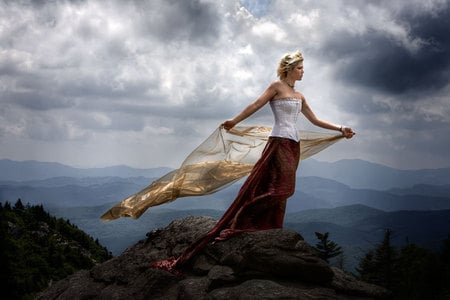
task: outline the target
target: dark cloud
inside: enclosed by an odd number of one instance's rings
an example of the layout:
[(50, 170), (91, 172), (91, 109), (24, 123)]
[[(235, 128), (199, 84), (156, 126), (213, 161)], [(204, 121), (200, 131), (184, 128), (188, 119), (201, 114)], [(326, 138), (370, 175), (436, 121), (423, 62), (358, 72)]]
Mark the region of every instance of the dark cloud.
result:
[[(436, 166), (442, 162), (448, 163), (448, 142), (441, 138), (432, 152), (439, 160), (425, 163), (420, 159), (426, 149), (417, 143), (432, 144), (435, 130), (442, 136), (448, 136), (448, 86), (443, 88), (448, 77), (449, 9), (440, 2), (413, 0), (407, 2), (386, 0), (365, 2), (344, 0), (328, 1), (176, 0), (95, 1), (0, 1), (0, 119), (0, 147), (5, 157), (20, 159), (58, 160), (64, 163), (95, 166), (121, 163), (148, 166), (180, 160), (224, 120), (232, 117), (259, 95), (276, 76), (275, 71), (279, 57), (285, 52), (301, 49), (305, 53), (306, 77), (298, 86), (306, 95), (319, 117), (356, 127), (358, 135), (339, 156), (368, 158), (382, 162), (395, 151), (407, 150), (401, 161), (389, 160), (392, 165), (410, 166), (408, 160), (417, 158), (413, 164)], [(272, 124), (272, 114), (267, 106), (247, 120), (245, 124)], [(24, 150), (20, 156), (14, 148)], [(329, 159), (336, 160), (334, 152)]]
[(363, 35), (353, 34), (347, 31), (343, 32), (338, 32), (325, 43), (323, 51), (326, 57), (333, 59), (337, 62), (337, 68), (336, 76), (349, 83), (372, 88), (387, 93), (400, 94), (411, 91), (420, 90), (433, 90), (442, 88), (448, 84), (450, 60), (450, 6), (436, 13), (407, 12), (399, 16), (397, 22), (410, 29), (409, 38), (418, 43), (418, 50), (411, 49), (382, 31), (373, 28)]
[(32, 91), (34, 92), (26, 92), (22, 92), (4, 93), (3, 96), (9, 102), (12, 104), (18, 105), (25, 108), (33, 110), (45, 110), (54, 109), (69, 108), (74, 106), (74, 101), (67, 98), (63, 98), (58, 95), (54, 95), (47, 93)]
[(213, 4), (197, 0), (177, 1), (179, 0), (170, 0), (166, 1), (150, 1), (145, 4), (137, 1), (137, 9), (145, 8), (141, 13), (145, 16), (143, 26), (145, 31), (149, 32), (160, 40), (165, 41), (170, 41), (176, 43), (186, 40), (194, 44), (198, 44), (207, 46), (215, 42), (219, 35), (221, 20), (222, 17), (213, 6)]

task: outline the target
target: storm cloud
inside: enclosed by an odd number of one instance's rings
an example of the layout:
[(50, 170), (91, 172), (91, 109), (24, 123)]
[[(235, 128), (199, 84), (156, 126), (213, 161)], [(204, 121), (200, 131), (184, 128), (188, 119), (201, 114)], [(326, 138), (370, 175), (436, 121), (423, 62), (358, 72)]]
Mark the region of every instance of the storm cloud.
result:
[[(268, 84), (275, 79), (277, 62), (284, 53), (301, 49), (305, 58), (305, 77), (296, 87), (304, 93), (310, 105), (318, 116), (329, 121), (354, 127), (358, 133), (356, 139), (339, 143), (331, 150), (318, 155), (318, 159), (331, 160), (346, 158), (360, 158), (400, 168), (410, 168), (450, 166), (449, 143), (444, 137), (450, 134), (449, 38), (449, 1), (243, 1), (186, 0), (118, 1), (1, 1), (0, 9), (0, 159), (55, 161), (85, 167), (124, 164), (138, 167), (177, 166), (189, 152), (224, 120), (232, 117), (262, 93)], [(244, 123), (270, 125), (272, 121), (270, 110), (264, 108)], [(299, 126), (318, 131), (303, 118)]]
[[(401, 94), (411, 91), (431, 91), (444, 88), (448, 84), (450, 60), (450, 54), (448, 50), (450, 45), (450, 7), (447, 6), (438, 11), (413, 12), (400, 13), (394, 16), (395, 20), (405, 28), (405, 32), (408, 43), (403, 42), (373, 28), (369, 30), (363, 35), (357, 35), (347, 31), (338, 32), (324, 44), (324, 48), (330, 49), (330, 56), (339, 61), (343, 61), (339, 73), (344, 75), (341, 79), (353, 85), (366, 86), (378, 91), (383, 91), (390, 94)], [(414, 97), (408, 100), (415, 101)]]

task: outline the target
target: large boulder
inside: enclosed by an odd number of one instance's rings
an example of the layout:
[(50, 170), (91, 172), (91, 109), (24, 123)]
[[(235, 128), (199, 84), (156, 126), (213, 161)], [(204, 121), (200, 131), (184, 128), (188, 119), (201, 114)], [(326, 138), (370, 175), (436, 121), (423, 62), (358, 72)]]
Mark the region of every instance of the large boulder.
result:
[(173, 273), (149, 267), (151, 262), (180, 255), (189, 244), (215, 225), (216, 221), (208, 217), (189, 217), (172, 222), (168, 227), (149, 232), (146, 239), (129, 248), (121, 255), (91, 269), (78, 272), (67, 278), (55, 283), (39, 295), (37, 299), (379, 299), (388, 297), (389, 293), (385, 289), (359, 281), (342, 271), (331, 267), (315, 255), (314, 251), (298, 233), (288, 230), (280, 229), (243, 233), (237, 235), (225, 241), (211, 243), (192, 260), (191, 267), (186, 269), (181, 273)]

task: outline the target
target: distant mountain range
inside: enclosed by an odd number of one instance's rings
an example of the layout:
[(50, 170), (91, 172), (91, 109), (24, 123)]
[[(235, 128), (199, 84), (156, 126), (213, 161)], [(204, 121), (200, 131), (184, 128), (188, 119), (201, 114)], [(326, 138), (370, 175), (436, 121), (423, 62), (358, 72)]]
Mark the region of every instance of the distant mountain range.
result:
[[(438, 186), (426, 185), (414, 186), (409, 189), (396, 189), (384, 191), (364, 189), (355, 189), (332, 180), (318, 177), (298, 177), (297, 182), (296, 193), (288, 200), (287, 212), (295, 212), (309, 209), (330, 208), (355, 204), (362, 204), (377, 209), (386, 211), (407, 210), (433, 210), (450, 209), (450, 185)], [(142, 177), (125, 178), (117, 177), (96, 177), (80, 179), (61, 177), (39, 181), (17, 182), (0, 182), (0, 202), (14, 202), (20, 198), (24, 203), (41, 204), (48, 206), (72, 207), (85, 206), (96, 206), (107, 204), (111, 206), (148, 185), (153, 179)], [(224, 210), (231, 204), (238, 192), (242, 182), (239, 182), (215, 194), (197, 197), (180, 198), (173, 202), (162, 205), (163, 208), (180, 210), (189, 209), (203, 209)]]
[[(309, 159), (301, 162), (296, 185), (296, 193), (288, 200), (285, 226), (300, 232), (310, 243), (315, 244), (314, 231), (330, 232), (330, 238), (342, 245), (348, 256), (350, 268), (354, 268), (357, 258), (381, 239), (386, 228), (394, 230), (395, 244), (402, 245), (409, 241), (425, 247), (436, 249), (441, 241), (450, 234), (450, 168), (418, 170), (398, 170), (359, 160), (345, 160), (329, 163)], [(0, 202), (14, 202), (20, 197), (23, 203), (40, 204), (57, 216), (66, 218), (91, 235), (97, 238), (116, 255), (145, 236), (149, 230), (165, 226), (172, 221), (190, 215), (206, 215), (219, 218), (234, 199), (243, 181), (238, 182), (212, 195), (184, 198), (150, 209), (138, 220), (123, 218), (106, 223), (98, 218), (115, 203), (149, 185), (152, 181), (169, 172), (171, 168), (138, 169), (122, 166), (88, 169), (79, 169), (59, 164), (30, 161), (20, 162), (0, 159)]]
[[(0, 181), (0, 201), (7, 201), (14, 202), (20, 197), (24, 203), (38, 204), (42, 203), (47, 206), (75, 207), (80, 206), (97, 206), (107, 204), (111, 206), (128, 196), (139, 191), (170, 169), (162, 168), (138, 170), (127, 167), (115, 167), (100, 169), (77, 169), (53, 163), (25, 162), (16, 162), (5, 160), (0, 160), (0, 173), (4, 178), (9, 174), (16, 179), (20, 178), (43, 177), (42, 179), (32, 179), (21, 181), (8, 180)], [(307, 163), (308, 159), (302, 165), (304, 173), (297, 177), (296, 192), (288, 202), (287, 212), (295, 212), (309, 209), (328, 208), (358, 204), (386, 211), (407, 210), (431, 210), (450, 209), (450, 183), (440, 185), (423, 183), (444, 173), (448, 169), (423, 170), (423, 176), (410, 177), (411, 186), (406, 187), (402, 186), (392, 188), (393, 182), (383, 190), (375, 189), (381, 185), (373, 183), (373, 188), (360, 188), (343, 183), (363, 169), (353, 166), (361, 165), (361, 161), (345, 161), (333, 163), (324, 163), (311, 160)], [(191, 197), (179, 199), (162, 207), (180, 210), (189, 209), (204, 209), (223, 210), (227, 208), (234, 199), (242, 183), (242, 180), (215, 194), (199, 197)], [(311, 166), (317, 166), (316, 173), (320, 173), (326, 164), (329, 169), (339, 169), (334, 165), (340, 165), (341, 170), (357, 170), (352, 172), (346, 172), (336, 178), (341, 182), (332, 179), (315, 176), (305, 176), (311, 172)], [(115, 174), (121, 176), (91, 177), (79, 177), (83, 175), (95, 175), (98, 174)], [(52, 177), (48, 178), (42, 174), (52, 175), (61, 174), (65, 177)], [(144, 174), (147, 176), (131, 177), (126, 175)], [(373, 174), (366, 173), (358, 177), (373, 176)], [(450, 180), (450, 176), (444, 177), (440, 181)], [(372, 165), (371, 169), (378, 169), (379, 165)], [(366, 170), (372, 164), (364, 163)], [(414, 173), (420, 174), (419, 170)], [(17, 165), (17, 169), (12, 168)]]
[(383, 190), (394, 188), (410, 188), (415, 185), (419, 184), (438, 185), (446, 185), (450, 184), (450, 168), (407, 170), (396, 169), (362, 160), (356, 159), (351, 160), (349, 159), (340, 160), (335, 162), (322, 162), (312, 159), (308, 159), (301, 162), (298, 173), (302, 176), (315, 176), (333, 180), (347, 185), (353, 188)]
[(145, 169), (139, 169), (126, 166), (115, 166), (100, 168), (87, 168), (85, 169), (72, 167), (58, 163), (50, 162), (28, 161), (16, 161), (5, 159), (0, 159), (0, 181), (25, 181), (42, 180), (57, 177), (71, 177), (75, 178), (92, 177), (138, 177), (142, 176), (147, 177), (159, 177), (165, 174), (171, 170), (170, 168), (164, 167)]
[[(414, 185), (418, 184), (439, 185), (446, 185), (450, 184), (450, 168), (411, 170), (401, 170), (361, 160), (342, 160), (335, 162), (321, 162), (310, 158), (300, 163), (298, 176), (314, 176), (333, 180), (344, 184), (353, 188), (383, 190), (394, 188), (410, 188)], [(92, 177), (146, 177), (150, 178), (159, 177), (172, 170), (166, 167), (143, 169), (138, 169), (125, 166), (116, 166), (101, 168), (91, 168), (85, 169), (75, 168), (61, 164), (55, 163), (32, 161), (14, 161), (3, 158), (0, 162), (0, 181), (25, 181), (42, 180), (57, 177), (71, 177), (75, 178)]]

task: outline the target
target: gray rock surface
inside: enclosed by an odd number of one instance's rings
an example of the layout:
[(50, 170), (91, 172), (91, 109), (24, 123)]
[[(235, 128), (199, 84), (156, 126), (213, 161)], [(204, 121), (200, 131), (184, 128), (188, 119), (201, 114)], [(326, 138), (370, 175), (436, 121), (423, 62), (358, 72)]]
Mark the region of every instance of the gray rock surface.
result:
[(189, 244), (212, 227), (216, 221), (208, 217), (189, 217), (172, 222), (167, 228), (152, 231), (147, 234), (147, 239), (139, 242), (120, 255), (89, 270), (80, 271), (52, 285), (39, 295), (38, 299), (193, 299), (360, 299), (381, 299), (389, 297), (389, 293), (383, 288), (362, 282), (336, 268), (332, 268), (314, 254), (313, 250), (297, 232), (283, 229), (278, 229), (239, 234), (227, 240), (210, 244), (193, 260), (191, 268), (186, 269), (182, 274), (174, 274), (166, 271), (150, 268), (150, 262), (180, 255)]

